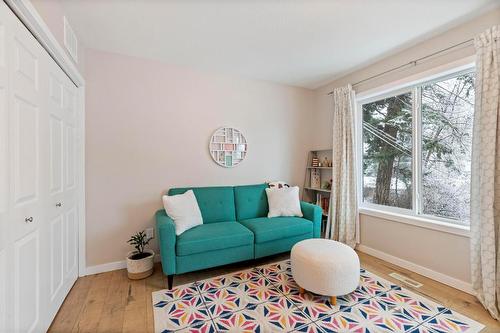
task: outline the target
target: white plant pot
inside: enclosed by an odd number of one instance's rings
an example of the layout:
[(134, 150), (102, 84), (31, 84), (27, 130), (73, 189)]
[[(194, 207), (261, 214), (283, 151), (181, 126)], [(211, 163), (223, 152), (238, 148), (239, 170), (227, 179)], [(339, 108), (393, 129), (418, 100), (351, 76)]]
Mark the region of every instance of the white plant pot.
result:
[(144, 250), (144, 253), (148, 253), (148, 256), (140, 259), (130, 259), (137, 251), (132, 251), (128, 253), (127, 258), (127, 265), (128, 277), (131, 279), (141, 279), (145, 278), (149, 276), (153, 273), (154, 257), (155, 254), (154, 251), (147, 249), (149, 250)]

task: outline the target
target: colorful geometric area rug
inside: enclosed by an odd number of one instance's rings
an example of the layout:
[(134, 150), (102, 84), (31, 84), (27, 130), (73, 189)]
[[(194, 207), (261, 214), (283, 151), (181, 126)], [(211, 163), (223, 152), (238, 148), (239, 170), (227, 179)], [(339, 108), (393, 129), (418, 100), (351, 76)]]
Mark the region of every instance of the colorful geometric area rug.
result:
[(177, 287), (170, 290), (162, 290), (153, 293), (155, 332), (188, 332), (192, 333), (237, 332), (343, 332), (366, 333), (390, 332), (433, 333), (465, 332), (469, 333), (480, 332), (484, 325), (419, 295), (391, 283), (361, 268), (360, 286), (349, 295), (338, 297), (336, 307), (331, 304), (328, 297), (306, 293), (300, 296), (298, 287), (291, 275), (290, 260), (280, 262), (254, 268)]

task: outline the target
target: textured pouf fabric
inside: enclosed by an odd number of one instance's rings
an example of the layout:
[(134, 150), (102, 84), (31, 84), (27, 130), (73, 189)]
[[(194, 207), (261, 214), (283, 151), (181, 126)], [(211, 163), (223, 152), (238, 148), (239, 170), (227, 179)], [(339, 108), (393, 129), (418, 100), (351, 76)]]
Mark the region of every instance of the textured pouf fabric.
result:
[(291, 251), (291, 267), (293, 278), (300, 287), (302, 292), (305, 290), (322, 295), (330, 296), (333, 303), (336, 303), (336, 296), (346, 295), (355, 290), (359, 286), (360, 272), (360, 264), (358, 256), (354, 250), (345, 244), (331, 240), (325, 239), (306, 239), (294, 245)]

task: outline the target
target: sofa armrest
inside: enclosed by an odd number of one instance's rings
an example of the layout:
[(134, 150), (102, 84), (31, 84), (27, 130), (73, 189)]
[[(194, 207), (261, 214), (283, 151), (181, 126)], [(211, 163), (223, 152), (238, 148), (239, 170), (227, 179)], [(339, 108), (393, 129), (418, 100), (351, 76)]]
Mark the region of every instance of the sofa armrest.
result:
[(321, 234), (322, 209), (318, 206), (313, 204), (302, 201), (300, 203), (302, 212), (305, 219), (307, 219), (313, 222), (313, 237), (315, 238), (319, 238)]
[(159, 240), (159, 244), (162, 266), (163, 271), (165, 275), (172, 275), (176, 273), (176, 239), (175, 226), (173, 221), (166, 213), (164, 209), (162, 209), (157, 211), (155, 215), (156, 219), (156, 223)]

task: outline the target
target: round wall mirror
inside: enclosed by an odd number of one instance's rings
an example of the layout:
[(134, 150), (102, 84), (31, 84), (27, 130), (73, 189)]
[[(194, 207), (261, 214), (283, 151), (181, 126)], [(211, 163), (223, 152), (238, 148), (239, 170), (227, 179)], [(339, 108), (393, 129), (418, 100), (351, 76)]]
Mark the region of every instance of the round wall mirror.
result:
[(218, 164), (224, 167), (233, 167), (239, 164), (246, 156), (248, 147), (246, 139), (240, 131), (234, 128), (228, 127), (223, 127), (216, 130), (212, 136), (210, 141), (209, 148), (210, 153), (214, 161)]

